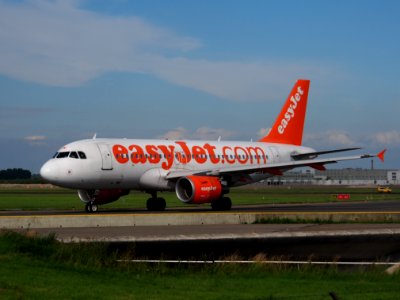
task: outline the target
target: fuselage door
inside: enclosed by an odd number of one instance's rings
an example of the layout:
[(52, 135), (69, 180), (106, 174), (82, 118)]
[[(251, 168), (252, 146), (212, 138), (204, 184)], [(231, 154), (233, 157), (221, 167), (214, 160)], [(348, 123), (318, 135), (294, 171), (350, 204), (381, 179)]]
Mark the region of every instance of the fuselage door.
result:
[(112, 170), (113, 168), (112, 161), (112, 157), (110, 149), (108, 145), (107, 144), (99, 143), (97, 145), (100, 151), (102, 159), (102, 170)]
[(280, 162), (280, 158), (279, 151), (277, 148), (277, 147), (272, 146), (271, 148), (270, 146), (272, 157), (269, 159), (272, 159), (272, 163), (278, 163)]

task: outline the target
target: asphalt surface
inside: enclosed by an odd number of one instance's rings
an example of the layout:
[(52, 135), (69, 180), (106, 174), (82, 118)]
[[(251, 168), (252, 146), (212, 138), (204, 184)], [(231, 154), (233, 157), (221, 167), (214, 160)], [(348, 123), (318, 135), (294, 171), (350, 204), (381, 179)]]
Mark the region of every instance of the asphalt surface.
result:
[[(383, 201), (341, 202), (319, 203), (291, 204), (273, 204), (257, 205), (233, 206), (231, 212), (297, 212), (301, 213), (308, 212), (389, 212), (400, 212), (400, 199), (398, 200)], [(101, 206), (97, 214), (122, 214), (147, 214), (190, 213), (197, 213), (212, 212), (211, 208), (207, 205), (192, 207), (168, 208), (163, 212), (148, 212), (145, 208), (141, 209), (103, 209)], [(82, 210), (50, 210), (30, 211), (14, 210), (0, 211), (0, 216), (19, 216), (42, 215), (77, 215), (86, 214), (82, 206)]]

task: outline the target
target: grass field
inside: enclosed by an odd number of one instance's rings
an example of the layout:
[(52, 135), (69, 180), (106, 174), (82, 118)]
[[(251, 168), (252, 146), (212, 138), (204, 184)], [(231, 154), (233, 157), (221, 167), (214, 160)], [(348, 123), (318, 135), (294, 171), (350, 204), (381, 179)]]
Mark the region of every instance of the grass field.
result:
[[(339, 270), (335, 267), (328, 268), (307, 266), (299, 268), (280, 266), (267, 266), (259, 264), (250, 266), (230, 265), (184, 266), (171, 267), (165, 264), (148, 265), (142, 264), (117, 263), (115, 259), (120, 258), (120, 253), (110, 252), (107, 243), (91, 244), (59, 244), (52, 236), (44, 237), (28, 236), (4, 231), (0, 236), (0, 299), (184, 299), (328, 299), (332, 299), (328, 292), (334, 292), (339, 299), (399, 299), (400, 287), (400, 274), (387, 275), (382, 268), (361, 269), (349, 271)], [(126, 258), (130, 255), (122, 254)]]
[[(338, 194), (350, 194), (351, 199), (345, 201), (377, 201), (395, 199), (400, 199), (400, 189), (393, 189), (393, 193), (389, 194), (378, 194), (375, 188), (324, 187), (265, 187), (261, 188), (240, 188), (232, 189), (229, 195), (234, 205), (269, 204), (294, 203), (301, 203), (339, 201), (334, 196)], [(78, 198), (76, 191), (52, 187), (48, 185), (0, 185), (0, 210), (28, 210), (53, 209), (82, 210), (84, 205)], [(103, 209), (120, 208), (145, 208), (149, 195), (145, 193), (132, 191), (131, 193), (115, 202), (102, 206)], [(166, 192), (158, 194), (166, 199), (167, 203), (167, 207), (173, 207), (188, 206), (178, 200), (174, 192)]]
[[(334, 292), (340, 300), (347, 299), (399, 299), (400, 287), (400, 274), (388, 276), (381, 267), (362, 269), (341, 270), (336, 267), (317, 267), (309, 266), (297, 267), (256, 265), (184, 265), (172, 266), (165, 264), (143, 264), (117, 263), (116, 259), (130, 259), (135, 258), (132, 253), (115, 251), (106, 243), (78, 244), (63, 244), (56, 241), (53, 236), (37, 237), (29, 232), (22, 234), (7, 232), (0, 232), (0, 299), (180, 299), (311, 299), (332, 299), (329, 293)], [(251, 189), (233, 189), (230, 195), (235, 205), (337, 201), (332, 196), (341, 193), (347, 193), (351, 195), (350, 201), (377, 201), (400, 198), (400, 190), (393, 190), (393, 194), (378, 194), (375, 189), (353, 188), (296, 188), (274, 187)], [(50, 187), (46, 185), (32, 186), (0, 186), (0, 210), (74, 209), (83, 210), (83, 204), (78, 198), (75, 191)], [(116, 202), (105, 205), (103, 209), (112, 208), (144, 208), (148, 194), (134, 192)], [(176, 197), (174, 193), (163, 193), (169, 207), (184, 206)]]

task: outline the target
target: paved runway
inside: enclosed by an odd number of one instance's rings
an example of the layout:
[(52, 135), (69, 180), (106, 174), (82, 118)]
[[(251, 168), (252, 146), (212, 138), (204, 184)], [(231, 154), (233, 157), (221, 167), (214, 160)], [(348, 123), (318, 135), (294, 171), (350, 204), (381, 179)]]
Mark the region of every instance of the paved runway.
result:
[[(301, 213), (310, 212), (321, 212), (325, 213), (334, 212), (381, 212), (400, 213), (400, 200), (392, 200), (388, 201), (373, 201), (351, 202), (310, 203), (302, 204), (267, 204), (257, 205), (233, 206), (230, 212), (234, 213), (257, 212), (297, 212)], [(100, 207), (98, 214), (106, 215), (109, 214), (115, 215), (116, 214), (146, 214), (191, 213), (199, 213), (212, 212), (211, 208), (206, 205), (194, 207), (195, 206), (175, 208), (168, 208), (163, 212), (148, 212), (145, 208), (141, 209), (103, 209)], [(49, 215), (81, 215), (86, 214), (82, 207), (82, 211), (62, 210), (23, 211), (18, 210), (6, 211), (0, 211), (0, 216), (16, 216)]]

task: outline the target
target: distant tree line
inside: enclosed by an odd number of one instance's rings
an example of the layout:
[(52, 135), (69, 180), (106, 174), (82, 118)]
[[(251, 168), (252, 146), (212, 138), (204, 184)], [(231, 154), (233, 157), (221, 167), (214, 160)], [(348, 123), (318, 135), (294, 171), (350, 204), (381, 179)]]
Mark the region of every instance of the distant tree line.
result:
[(16, 168), (12, 169), (0, 170), (0, 180), (22, 180), (31, 179), (32, 175), (30, 171), (28, 170), (23, 169), (19, 168)]

